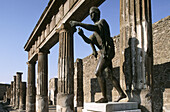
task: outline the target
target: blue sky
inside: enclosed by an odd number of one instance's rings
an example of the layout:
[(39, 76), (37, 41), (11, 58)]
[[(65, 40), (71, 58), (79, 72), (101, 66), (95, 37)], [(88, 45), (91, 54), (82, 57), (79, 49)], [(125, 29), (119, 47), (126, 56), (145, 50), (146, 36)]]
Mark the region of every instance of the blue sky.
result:
[[(1, 50), (0, 57), (0, 83), (10, 83), (11, 80), (13, 80), (13, 77), (18, 71), (23, 72), (23, 81), (27, 81), (27, 52), (24, 51), (24, 46), (26, 42), (37, 22), (42, 13), (47, 5), (49, 0), (1, 0), (0, 3), (0, 52)], [(99, 7), (101, 11), (101, 18), (102, 18), (106, 19), (110, 26), (111, 33), (111, 37), (119, 34), (119, 0), (107, 0)], [(161, 19), (170, 15), (170, 0), (152, 0), (152, 19), (153, 23)], [(83, 58), (87, 56), (92, 53), (90, 46), (84, 43), (82, 39), (75, 32), (74, 37), (74, 53), (75, 59), (78, 58)], [(56, 44), (50, 51), (49, 58), (49, 79), (57, 76), (58, 51), (58, 46), (60, 45)], [(82, 22), (88, 23), (92, 23), (89, 17), (88, 17)], [(85, 32), (86, 36), (90, 35), (90, 32)]]

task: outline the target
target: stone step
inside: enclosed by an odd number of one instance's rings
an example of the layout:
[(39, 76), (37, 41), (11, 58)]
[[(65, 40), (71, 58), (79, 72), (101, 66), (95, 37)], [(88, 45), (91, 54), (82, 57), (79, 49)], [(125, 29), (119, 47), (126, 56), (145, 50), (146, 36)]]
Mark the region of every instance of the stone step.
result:
[(84, 106), (83, 112), (141, 112), (139, 108), (138, 110), (138, 104), (135, 102), (110, 102), (108, 103), (85, 103)]
[(140, 109), (136, 109), (134, 110), (130, 110), (118, 111), (113, 111), (116, 112), (141, 112), (141, 110)]
[[(136, 109), (134, 110), (130, 110), (118, 111), (111, 111), (114, 112), (141, 112), (141, 110), (140, 109)], [(84, 110), (84, 108), (82, 112), (101, 112), (99, 111), (92, 111)]]

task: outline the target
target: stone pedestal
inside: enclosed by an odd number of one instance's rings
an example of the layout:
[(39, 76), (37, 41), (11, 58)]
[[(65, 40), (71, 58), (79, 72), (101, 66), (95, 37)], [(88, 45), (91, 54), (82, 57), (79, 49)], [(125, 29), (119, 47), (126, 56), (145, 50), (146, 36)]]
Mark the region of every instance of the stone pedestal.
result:
[(16, 75), (16, 103), (15, 108), (18, 109), (19, 108), (20, 94), (20, 85), (21, 81), (22, 77), (21, 79), (23, 73), (19, 72), (17, 72)]
[(21, 82), (20, 85), (20, 100), (19, 109), (21, 110), (25, 110), (26, 102), (26, 82)]
[(58, 29), (59, 37), (59, 51), (58, 68), (58, 86), (57, 103), (57, 112), (73, 112), (73, 106), (74, 88), (74, 61), (73, 54), (74, 56), (73, 47), (73, 33), (72, 29), (74, 29), (70, 27), (69, 24), (62, 24), (59, 30)]
[(84, 106), (83, 112), (141, 112), (140, 108), (139, 110), (138, 107), (138, 103), (136, 102), (125, 102), (127, 103), (120, 102), (122, 103), (116, 102), (110, 102), (108, 103), (85, 103)]
[(48, 55), (49, 51), (47, 50), (40, 50), (38, 54), (38, 67), (37, 82), (36, 97), (36, 111), (39, 112), (48, 112)]
[(26, 111), (29, 112), (35, 112), (35, 101), (36, 95), (35, 80), (35, 64), (37, 63), (33, 62), (29, 62), (27, 63), (28, 65), (28, 72), (27, 87), (26, 102)]

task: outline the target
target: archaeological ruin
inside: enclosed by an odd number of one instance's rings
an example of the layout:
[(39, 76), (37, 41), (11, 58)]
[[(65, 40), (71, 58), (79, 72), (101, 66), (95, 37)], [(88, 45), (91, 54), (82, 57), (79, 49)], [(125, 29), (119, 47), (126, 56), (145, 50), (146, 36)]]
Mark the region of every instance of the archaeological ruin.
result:
[[(133, 112), (166, 112), (170, 111), (170, 66), (170, 54), (169, 50), (170, 46), (170, 16), (167, 17), (153, 24), (152, 21), (151, 0), (120, 0), (120, 35), (112, 37), (115, 47), (115, 56), (112, 61), (113, 73), (120, 82), (120, 87), (126, 92), (127, 97), (119, 102), (113, 102), (119, 97), (117, 92), (111, 82), (107, 81), (107, 95), (109, 102), (107, 103), (93, 103), (100, 99), (102, 95), (97, 79), (94, 73), (100, 56), (102, 52), (98, 52), (98, 56), (97, 60), (92, 54), (82, 59), (78, 59), (74, 60), (74, 34), (77, 30), (68, 23), (72, 20), (83, 21), (89, 14), (89, 9), (93, 6), (99, 7), (106, 0), (50, 0), (48, 4), (32, 32), (23, 49), (28, 53), (27, 70), (27, 82), (22, 82), (22, 72), (16, 72), (10, 85), (0, 85), (0, 99), (4, 99), (4, 102), (8, 102), (15, 110), (30, 112), (53, 112), (48, 109), (51, 104), (55, 106), (55, 112)], [(59, 44), (58, 73), (58, 78), (48, 79), (48, 55), (50, 55), (50, 49), (57, 44)], [(37, 75), (36, 72), (36, 63), (37, 65)]]

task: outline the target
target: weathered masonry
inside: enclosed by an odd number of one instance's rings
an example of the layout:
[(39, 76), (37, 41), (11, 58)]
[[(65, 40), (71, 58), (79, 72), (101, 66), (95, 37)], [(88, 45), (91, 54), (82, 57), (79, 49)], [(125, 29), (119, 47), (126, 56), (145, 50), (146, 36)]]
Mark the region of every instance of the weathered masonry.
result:
[[(27, 93), (26, 110), (29, 112), (37, 111), (40, 112), (48, 112), (48, 95), (47, 97), (48, 89), (48, 55), (50, 50), (55, 44), (59, 43), (59, 48), (58, 71), (58, 83), (57, 106), (57, 112), (64, 112), (69, 111), (69, 112), (73, 111), (74, 81), (74, 48), (73, 37), (74, 29), (69, 26), (68, 21), (73, 20), (81, 21), (87, 17), (90, 7), (94, 6), (98, 6), (106, 0), (50, 0), (46, 8), (40, 18), (23, 49), (28, 52), (28, 70)], [(120, 26), (121, 40), (120, 44), (122, 56), (120, 57), (122, 66), (125, 60), (124, 58), (124, 54), (128, 45), (128, 40), (132, 40), (129, 45), (133, 47), (129, 50), (131, 51), (135, 50), (135, 54), (132, 53), (130, 58), (132, 59), (128, 62), (132, 64), (131, 68), (134, 76), (134, 72), (142, 81), (142, 84), (140, 84), (140, 79), (138, 84), (140, 89), (147, 89), (147, 93), (152, 87), (152, 54), (152, 44), (151, 15), (150, 0), (120, 0)], [(36, 91), (35, 88), (35, 65), (37, 60), (38, 62), (38, 69)], [(146, 60), (149, 60), (148, 67), (147, 71), (145, 65)], [(138, 46), (136, 46), (136, 41), (133, 41), (133, 37), (139, 41)], [(123, 78), (123, 71), (121, 67), (120, 72), (121, 78)], [(151, 105), (149, 105), (148, 110), (152, 110)], [(140, 66), (133, 65), (138, 62)], [(121, 83), (124, 88), (125, 84)], [(140, 49), (135, 49), (137, 47)], [(127, 72), (128, 74), (131, 72)], [(143, 86), (140, 88), (141, 85)]]

